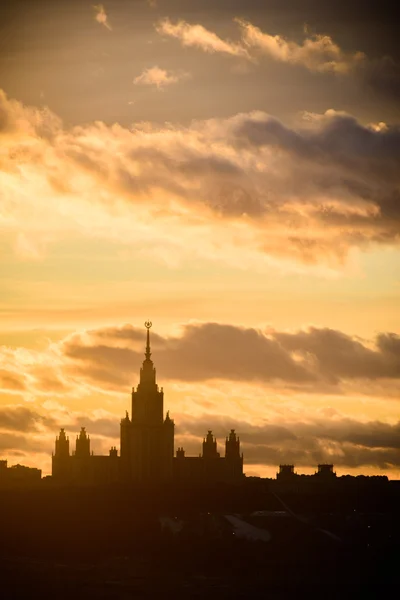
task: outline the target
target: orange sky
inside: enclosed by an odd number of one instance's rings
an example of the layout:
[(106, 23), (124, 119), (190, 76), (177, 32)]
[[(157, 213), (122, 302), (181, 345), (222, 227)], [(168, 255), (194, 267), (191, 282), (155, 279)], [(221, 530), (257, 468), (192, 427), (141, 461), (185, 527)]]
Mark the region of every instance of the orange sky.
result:
[(197, 455), (204, 431), (212, 427), (221, 446), (226, 432), (234, 426), (241, 437), (247, 473), (273, 475), (279, 462), (295, 462), (298, 472), (307, 472), (320, 462), (334, 462), (338, 472), (399, 475), (400, 283), (400, 152), (398, 59), (384, 34), (371, 40), (374, 17), (367, 12), (362, 24), (339, 3), (336, 17), (326, 8), (311, 12), (278, 8), (275, 2), (223, 2), (217, 11), (210, 2), (121, 2), (97, 8), (74, 1), (65, 5), (41, 1), (23, 11), (19, 5), (2, 9), (0, 119), (0, 457), (50, 470), (50, 455), (58, 427), (65, 426), (72, 436), (85, 423), (98, 453), (118, 442), (118, 421), (129, 407), (130, 388), (136, 384), (145, 339), (143, 321), (153, 320), (153, 356), (168, 408), (177, 425), (177, 443)]

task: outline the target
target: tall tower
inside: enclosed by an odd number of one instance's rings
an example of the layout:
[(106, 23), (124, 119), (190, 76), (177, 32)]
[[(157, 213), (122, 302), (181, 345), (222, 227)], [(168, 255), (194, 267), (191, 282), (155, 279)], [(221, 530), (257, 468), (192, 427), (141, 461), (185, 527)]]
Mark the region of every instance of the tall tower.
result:
[(219, 458), (220, 454), (217, 451), (217, 442), (213, 435), (211, 430), (209, 430), (206, 437), (203, 440), (203, 455), (202, 455), (204, 459), (212, 459)]
[(69, 480), (71, 467), (70, 461), (69, 444), (69, 439), (66, 435), (64, 428), (61, 428), (59, 435), (56, 439), (55, 444), (55, 451), (52, 455), (52, 475), (54, 478), (64, 482)]
[(90, 454), (90, 438), (87, 433), (85, 427), (81, 427), (80, 435), (77, 435), (76, 440), (75, 452), (73, 454), (71, 462), (71, 478), (74, 482), (86, 484), (89, 482), (93, 481), (93, 470), (91, 469)]
[(164, 420), (163, 401), (164, 397), (163, 390), (159, 388), (156, 382), (156, 371), (151, 357), (150, 334), (151, 322), (147, 321), (145, 325), (147, 332), (147, 337), (144, 361), (140, 370), (140, 378), (137, 388), (132, 388), (132, 403), (131, 420), (127, 415), (121, 422), (121, 462), (124, 480), (150, 484), (171, 479), (173, 474), (174, 436), (174, 423), (168, 413)]
[(79, 436), (77, 434), (76, 443), (76, 447), (75, 456), (79, 458), (85, 458), (90, 456), (90, 437), (87, 435), (85, 427), (82, 427)]
[(206, 482), (217, 481), (221, 479), (221, 465), (220, 454), (217, 450), (217, 441), (210, 429), (203, 441), (202, 447), (203, 471), (203, 475)]
[(231, 428), (231, 431), (225, 442), (225, 472), (227, 480), (231, 482), (240, 481), (243, 477), (243, 454), (240, 453), (240, 439), (236, 435), (235, 430)]
[(152, 323), (148, 321), (144, 324), (147, 330), (147, 340), (145, 354), (145, 359), (140, 370), (140, 380), (136, 390), (132, 388), (132, 415), (131, 413), (132, 422), (135, 422), (154, 426), (163, 422), (163, 389), (159, 390), (156, 380), (156, 370), (151, 359), (150, 336), (150, 330)]

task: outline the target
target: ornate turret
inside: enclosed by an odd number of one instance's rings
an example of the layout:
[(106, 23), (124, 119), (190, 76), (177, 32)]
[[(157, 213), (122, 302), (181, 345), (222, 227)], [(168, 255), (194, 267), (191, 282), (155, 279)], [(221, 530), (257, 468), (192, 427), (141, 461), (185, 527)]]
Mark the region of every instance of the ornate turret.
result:
[(211, 430), (208, 430), (207, 436), (203, 440), (203, 458), (217, 458), (221, 455), (217, 452), (217, 444), (216, 440), (213, 435)]
[(183, 448), (184, 447), (178, 447), (177, 451), (176, 452), (176, 457), (179, 459), (184, 459), (185, 457), (185, 452)]
[(59, 435), (56, 439), (55, 444), (55, 451), (52, 457), (52, 474), (55, 479), (65, 482), (69, 480), (70, 472), (70, 462), (69, 443), (69, 439), (66, 435), (64, 428), (61, 428)]
[(61, 458), (69, 457), (69, 438), (66, 436), (65, 429), (61, 427), (59, 435), (56, 439), (55, 446), (55, 451), (54, 456)]
[(82, 458), (90, 456), (90, 439), (86, 432), (85, 427), (82, 427), (80, 432), (76, 439), (76, 448), (75, 455), (80, 458)]
[(231, 429), (230, 435), (226, 438), (225, 447), (225, 454), (226, 458), (240, 458), (240, 439), (237, 437), (234, 429)]

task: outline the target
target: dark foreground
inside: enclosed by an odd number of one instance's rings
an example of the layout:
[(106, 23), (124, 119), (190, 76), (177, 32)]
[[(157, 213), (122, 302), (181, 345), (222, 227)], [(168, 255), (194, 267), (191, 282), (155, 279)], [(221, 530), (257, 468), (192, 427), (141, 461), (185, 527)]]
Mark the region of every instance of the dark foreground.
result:
[(0, 597), (8, 600), (14, 598), (91, 599), (170, 598), (353, 598), (400, 598), (398, 567), (400, 563), (400, 490), (396, 485), (368, 488), (357, 486), (348, 489), (283, 492), (253, 481), (240, 488), (219, 487), (206, 490), (177, 490), (73, 489), (0, 490)]

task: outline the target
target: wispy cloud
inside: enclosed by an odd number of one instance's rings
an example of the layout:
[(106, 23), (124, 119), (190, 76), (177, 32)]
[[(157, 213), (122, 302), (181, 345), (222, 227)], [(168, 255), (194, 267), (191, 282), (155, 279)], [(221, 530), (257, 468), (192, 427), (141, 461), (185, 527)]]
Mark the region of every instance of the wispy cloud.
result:
[(161, 34), (178, 39), (185, 46), (197, 47), (207, 53), (219, 53), (242, 58), (254, 62), (263, 56), (278, 61), (294, 65), (299, 65), (313, 72), (329, 72), (347, 74), (367, 61), (366, 55), (361, 52), (347, 53), (338, 46), (329, 35), (310, 34), (308, 28), (303, 29), (306, 37), (301, 44), (278, 35), (272, 35), (263, 31), (249, 22), (238, 18), (234, 20), (239, 25), (241, 33), (238, 41), (223, 40), (215, 33), (198, 24), (190, 24), (183, 20), (173, 23), (167, 18), (157, 24), (156, 29)]
[(192, 25), (182, 20), (174, 24), (169, 19), (165, 19), (157, 24), (156, 28), (158, 33), (178, 39), (186, 47), (197, 47), (206, 52), (211, 53), (221, 53), (250, 60), (252, 60), (246, 48), (241, 44), (222, 39), (216, 34), (208, 30), (203, 26), (198, 24)]
[(139, 85), (156, 86), (159, 90), (169, 85), (176, 83), (181, 80), (188, 77), (190, 75), (187, 73), (183, 73), (169, 72), (156, 66), (144, 70), (139, 76), (134, 79), (134, 84)]
[(102, 4), (98, 4), (100, 5), (94, 5), (94, 7), (93, 7), (96, 11), (95, 20), (100, 24), (104, 26), (109, 30), (111, 31), (113, 29), (108, 21), (108, 17)]
[[(270, 57), (275, 60), (292, 64), (301, 65), (312, 71), (321, 72), (348, 73), (367, 58), (362, 52), (346, 53), (337, 45), (329, 35), (321, 35), (315, 34), (308, 37), (300, 44), (277, 35), (272, 35), (263, 32), (257, 27), (241, 19), (235, 19), (242, 31), (242, 41), (250, 48)], [(304, 33), (309, 33), (307, 28)]]

